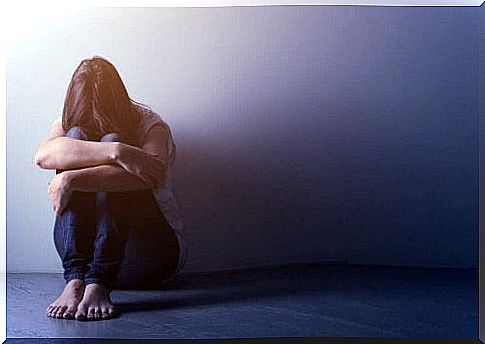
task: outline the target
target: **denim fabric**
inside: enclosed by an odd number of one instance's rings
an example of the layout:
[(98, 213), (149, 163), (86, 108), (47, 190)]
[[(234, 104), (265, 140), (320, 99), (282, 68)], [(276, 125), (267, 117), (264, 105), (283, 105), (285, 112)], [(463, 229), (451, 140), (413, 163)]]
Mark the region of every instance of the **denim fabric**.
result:
[[(84, 279), (85, 284), (96, 283), (102, 284), (110, 289), (119, 288), (144, 288), (161, 287), (161, 282), (174, 274), (180, 252), (177, 237), (162, 213), (150, 189), (119, 192), (84, 192), (74, 191), (68, 204), (61, 215), (56, 216), (54, 228), (54, 241), (56, 249), (61, 259), (64, 270), (64, 278), (66, 282), (76, 278)], [(73, 127), (65, 135), (69, 137), (82, 140), (91, 140), (80, 127)], [(100, 141), (106, 142), (123, 141), (115, 132), (102, 137)], [(65, 171), (56, 169), (56, 174)]]

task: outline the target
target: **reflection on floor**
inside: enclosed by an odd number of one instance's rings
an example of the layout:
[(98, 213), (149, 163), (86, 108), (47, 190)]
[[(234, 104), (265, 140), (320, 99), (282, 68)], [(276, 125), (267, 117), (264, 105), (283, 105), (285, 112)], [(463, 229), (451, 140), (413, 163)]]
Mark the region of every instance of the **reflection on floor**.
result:
[(478, 269), (445, 269), (344, 265), (293, 264), (289, 265), (212, 273), (183, 273), (162, 290), (114, 290), (111, 297), (121, 314), (117, 319), (87, 322), (49, 318), (45, 316), (45, 309), (61, 290), (64, 282), (61, 274), (7, 274), (7, 338), (32, 337), (147, 338), (220, 338), (287, 337), (439, 337), (469, 338), (478, 337)]

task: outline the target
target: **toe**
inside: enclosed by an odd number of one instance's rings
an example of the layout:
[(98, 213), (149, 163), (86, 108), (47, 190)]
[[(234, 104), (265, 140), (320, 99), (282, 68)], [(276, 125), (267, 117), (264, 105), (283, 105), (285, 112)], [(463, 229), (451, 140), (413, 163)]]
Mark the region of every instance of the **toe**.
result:
[(87, 318), (89, 319), (93, 319), (94, 317), (94, 310), (96, 310), (92, 307), (89, 307), (87, 313)]
[(69, 306), (65, 312), (64, 311), (63, 318), (70, 319), (74, 318), (74, 313), (75, 315), (76, 308), (72, 306)]
[(95, 318), (97, 319), (101, 319), (102, 317), (102, 313), (101, 308), (96, 308), (95, 314)]
[(116, 310), (114, 308), (110, 308), (109, 307), (108, 312), (110, 318), (116, 316)]
[(106, 319), (109, 318), (109, 312), (108, 308), (103, 308), (101, 313), (102, 319)]
[(60, 306), (55, 314), (56, 319), (57, 318), (61, 318), (64, 312), (67, 308), (67, 306)]
[(80, 312), (76, 313), (74, 317), (75, 317), (76, 320), (86, 320), (86, 318), (87, 318), (85, 313), (78, 313)]
[(54, 317), (59, 307), (60, 306), (53, 306), (48, 314), (50, 317)]
[(52, 305), (49, 305), (46, 309), (46, 314), (49, 314), (54, 306), (55, 305), (50, 304)]
[(79, 305), (78, 309), (75, 314), (75, 318), (78, 320), (82, 320), (86, 319), (86, 312), (87, 310), (85, 305)]

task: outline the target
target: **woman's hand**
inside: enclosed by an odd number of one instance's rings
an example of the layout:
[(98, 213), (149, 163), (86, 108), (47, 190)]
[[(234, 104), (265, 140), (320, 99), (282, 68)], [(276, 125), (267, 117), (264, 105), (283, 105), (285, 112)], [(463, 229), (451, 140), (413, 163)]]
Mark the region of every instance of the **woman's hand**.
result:
[(67, 205), (70, 199), (72, 192), (69, 181), (69, 174), (68, 170), (58, 174), (53, 177), (48, 184), (48, 192), (52, 203), (52, 207), (56, 215), (61, 215), (63, 211)]
[(135, 175), (142, 179), (150, 188), (156, 188), (160, 186), (164, 178), (165, 171), (167, 167), (165, 163), (154, 156), (137, 147), (121, 143), (117, 147), (114, 161), (120, 166), (124, 168), (126, 171)]

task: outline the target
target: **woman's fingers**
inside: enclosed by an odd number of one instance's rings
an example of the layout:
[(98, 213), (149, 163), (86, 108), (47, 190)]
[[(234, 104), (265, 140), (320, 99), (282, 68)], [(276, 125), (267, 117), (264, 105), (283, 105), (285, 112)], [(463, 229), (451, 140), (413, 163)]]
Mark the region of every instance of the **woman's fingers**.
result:
[(146, 153), (145, 159), (136, 162), (124, 161), (119, 162), (120, 166), (129, 172), (136, 175), (140, 178), (151, 188), (155, 188), (159, 186), (163, 180), (166, 168), (166, 163), (158, 159), (153, 155)]

